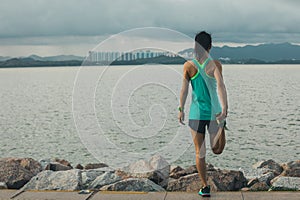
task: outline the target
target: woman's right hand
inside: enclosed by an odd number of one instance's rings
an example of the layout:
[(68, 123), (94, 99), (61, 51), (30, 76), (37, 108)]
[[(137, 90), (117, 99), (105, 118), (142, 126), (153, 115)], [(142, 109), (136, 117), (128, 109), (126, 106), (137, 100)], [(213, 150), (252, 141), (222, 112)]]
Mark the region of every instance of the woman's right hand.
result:
[(180, 124), (185, 125), (184, 120), (184, 111), (179, 111), (178, 116), (179, 123), (182, 123)]

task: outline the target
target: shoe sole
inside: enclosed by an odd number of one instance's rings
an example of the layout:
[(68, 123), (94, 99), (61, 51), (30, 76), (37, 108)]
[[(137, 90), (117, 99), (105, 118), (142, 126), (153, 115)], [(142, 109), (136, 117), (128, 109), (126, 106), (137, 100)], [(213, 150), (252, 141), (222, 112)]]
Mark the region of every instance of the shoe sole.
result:
[(200, 196), (205, 197), (210, 197), (212, 195), (208, 194), (202, 194), (198, 193)]

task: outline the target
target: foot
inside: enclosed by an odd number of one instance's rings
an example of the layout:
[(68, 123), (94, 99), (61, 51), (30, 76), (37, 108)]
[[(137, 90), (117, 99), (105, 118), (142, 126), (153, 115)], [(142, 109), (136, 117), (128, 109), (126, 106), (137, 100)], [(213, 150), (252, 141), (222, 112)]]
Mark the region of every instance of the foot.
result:
[(202, 187), (198, 193), (200, 195), (203, 197), (210, 197), (210, 186), (205, 186), (207, 187)]

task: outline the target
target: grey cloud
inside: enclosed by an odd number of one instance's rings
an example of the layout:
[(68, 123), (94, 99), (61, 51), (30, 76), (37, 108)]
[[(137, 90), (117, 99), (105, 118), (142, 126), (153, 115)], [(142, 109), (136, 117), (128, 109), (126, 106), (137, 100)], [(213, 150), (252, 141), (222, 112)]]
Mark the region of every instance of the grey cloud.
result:
[(288, 0), (252, 0), (247, 1), (225, 0), (213, 0), (209, 1), (197, 0), (132, 0), (128, 1), (122, 0), (84, 0), (24, 0), (20, 1), (12, 0), (2, 0), (0, 10), (0, 37), (4, 38), (11, 37), (59, 36), (90, 36), (114, 34), (132, 28), (148, 26), (154, 26), (170, 28), (192, 36), (198, 31), (204, 29), (216, 35), (216, 38), (233, 42), (258, 39), (263, 36), (265, 40), (270, 36), (274, 34), (285, 39), (290, 34), (294, 36), (297, 41), (290, 42), (299, 42), (300, 29), (297, 25), (300, 19), (298, 1)]

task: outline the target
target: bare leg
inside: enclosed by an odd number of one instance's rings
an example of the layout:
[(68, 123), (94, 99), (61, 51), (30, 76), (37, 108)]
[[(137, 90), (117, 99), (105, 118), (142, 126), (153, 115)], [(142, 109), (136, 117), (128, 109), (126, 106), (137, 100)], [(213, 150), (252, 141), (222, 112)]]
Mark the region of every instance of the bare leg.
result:
[(217, 133), (211, 133), (210, 135), (210, 139), (211, 147), (214, 153), (217, 154), (221, 154), (223, 152), (226, 142), (225, 136), (225, 132), (224, 128), (219, 128)]
[(200, 180), (201, 180), (202, 184), (203, 187), (207, 186), (206, 173), (206, 167), (205, 156), (206, 152), (205, 139), (205, 135), (197, 132), (191, 129), (191, 132), (192, 134), (195, 147), (196, 157), (196, 165)]

